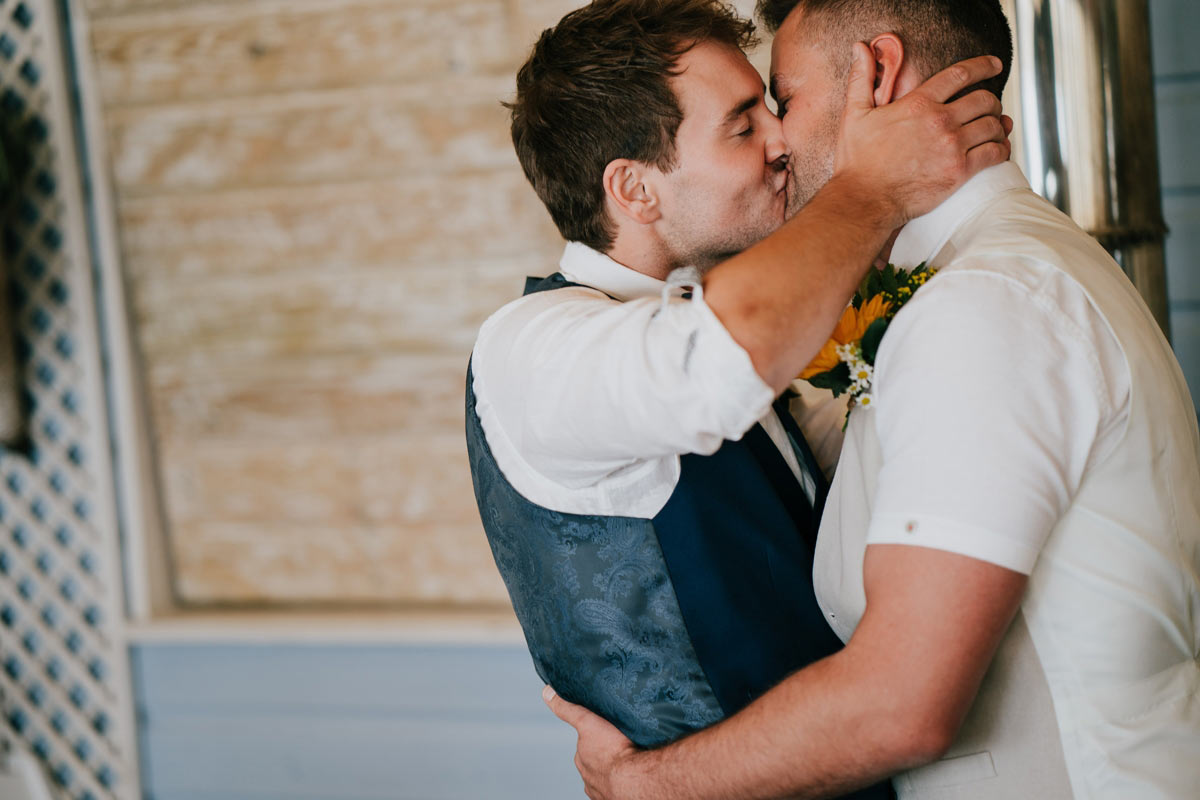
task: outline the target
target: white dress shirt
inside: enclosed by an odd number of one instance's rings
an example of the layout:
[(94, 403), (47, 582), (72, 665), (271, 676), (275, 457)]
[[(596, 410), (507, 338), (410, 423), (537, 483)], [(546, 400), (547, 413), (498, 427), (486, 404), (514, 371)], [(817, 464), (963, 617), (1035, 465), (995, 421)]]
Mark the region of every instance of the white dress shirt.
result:
[[(1106, 457), (1128, 420), (1130, 379), (1125, 357), (1111, 329), (1078, 282), (1064, 272), (1026, 263), (1022, 255), (991, 252), (960, 257), (950, 240), (959, 223), (1001, 192), (1027, 187), (1018, 167), (1011, 164), (989, 170), (929, 215), (906, 226), (893, 247), (892, 263), (911, 265), (937, 257), (934, 266), (948, 266), (923, 287), (893, 321), (879, 349), (875, 381), (876, 423), (884, 460), (867, 538), (868, 543), (906, 543), (953, 551), (1029, 574), (1049, 533), (1067, 509), (1088, 467)], [(1011, 235), (1020, 237), (1023, 228), (1014, 224)]]
[(814, 582), (820, 604), (838, 635), (848, 641), (865, 610), (862, 565), (870, 544), (907, 544), (954, 552), (1030, 575), (1029, 588), (955, 745), (946, 760), (896, 777), (901, 799), (1158, 798), (1194, 796), (1200, 784), (1200, 673), (1196, 660), (1200, 633), (1200, 443), (1194, 410), (1179, 368), (1148, 311), (1116, 264), (1070, 220), (1032, 193), (1018, 167), (1006, 163), (982, 172), (934, 212), (905, 226), (890, 259), (905, 268), (927, 261), (940, 270), (896, 316), (877, 354), (873, 408), (854, 411), (818, 538)]
[[(746, 351), (736, 343), (705, 303), (701, 286), (690, 284), (674, 286), (635, 271), (580, 243), (567, 244), (558, 269), (569, 281), (590, 288), (570, 287), (528, 295), (506, 305), (482, 325), (472, 357), (477, 413), (498, 466), (515, 489), (532, 502), (559, 512), (651, 518), (667, 503), (679, 479), (681, 454), (713, 454), (725, 439), (738, 440), (757, 422), (762, 424), (811, 499), (815, 484), (799, 465), (782, 425), (771, 406), (775, 394), (756, 372)], [(792, 404), (804, 423), (807, 405)], [(682, 298), (684, 288), (693, 290), (691, 299)]]

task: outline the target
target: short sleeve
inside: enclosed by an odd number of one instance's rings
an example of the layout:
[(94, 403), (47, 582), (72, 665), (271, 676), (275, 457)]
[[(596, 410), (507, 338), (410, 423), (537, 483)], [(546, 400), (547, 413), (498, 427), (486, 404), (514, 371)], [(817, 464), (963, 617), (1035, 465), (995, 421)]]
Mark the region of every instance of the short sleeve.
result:
[(1063, 314), (1052, 298), (999, 273), (967, 269), (937, 276), (896, 316), (879, 350), (874, 389), (882, 463), (867, 544), (908, 544), (955, 552), (1027, 574), (1032, 571), (1042, 546), (1078, 488), (1099, 431), (1112, 412), (1095, 355), (1094, 332)]

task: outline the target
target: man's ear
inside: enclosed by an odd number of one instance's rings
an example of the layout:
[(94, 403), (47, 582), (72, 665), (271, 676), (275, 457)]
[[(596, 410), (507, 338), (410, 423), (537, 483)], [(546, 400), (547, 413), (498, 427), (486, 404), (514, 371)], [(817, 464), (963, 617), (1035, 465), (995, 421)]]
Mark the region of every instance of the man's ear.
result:
[(877, 63), (876, 72), (876, 84), (874, 98), (877, 107), (885, 105), (898, 98), (897, 91), (900, 76), (905, 64), (905, 52), (903, 43), (895, 33), (885, 33), (876, 37), (870, 43), (872, 54)]
[(608, 201), (615, 212), (624, 216), (639, 224), (650, 224), (662, 217), (652, 170), (645, 164), (627, 159), (616, 159), (607, 165), (603, 178), (603, 184)]

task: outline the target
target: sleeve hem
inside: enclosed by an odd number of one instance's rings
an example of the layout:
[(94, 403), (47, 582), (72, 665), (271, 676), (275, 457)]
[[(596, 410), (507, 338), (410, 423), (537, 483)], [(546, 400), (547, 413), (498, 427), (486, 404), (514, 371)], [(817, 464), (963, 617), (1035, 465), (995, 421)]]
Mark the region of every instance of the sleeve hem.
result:
[(973, 524), (924, 514), (883, 513), (872, 516), (867, 536), (867, 544), (899, 544), (925, 547), (950, 552), (984, 561), (1027, 575), (1031, 573), (1040, 553), (1040, 549), (1031, 547), (1002, 534)]

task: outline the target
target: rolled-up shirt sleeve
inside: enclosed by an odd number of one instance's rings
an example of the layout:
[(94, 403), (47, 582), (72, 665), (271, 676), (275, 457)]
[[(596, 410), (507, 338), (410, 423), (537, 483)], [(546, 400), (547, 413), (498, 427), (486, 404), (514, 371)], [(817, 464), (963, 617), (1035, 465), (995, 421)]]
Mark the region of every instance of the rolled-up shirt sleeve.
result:
[(874, 412), (882, 458), (867, 544), (908, 544), (950, 551), (1029, 574), (1048, 536), (1076, 492), (1101, 430), (1112, 417), (1110, 393), (1096, 359), (1097, 336), (1111, 336), (1106, 329), (1087, 330), (1036, 290), (992, 272), (967, 270), (941, 276), (926, 286), (894, 320), (878, 353)]
[(747, 352), (735, 342), (701, 297), (642, 298), (621, 303), (589, 288), (571, 287), (527, 296), (501, 310), (482, 327), (473, 358), (476, 394), (481, 411), (499, 422), (486, 432), (490, 441), (499, 436), (539, 474), (567, 487), (583, 487), (639, 462), (681, 454), (714, 452), (724, 439), (739, 439), (769, 409), (774, 393), (755, 371)]

